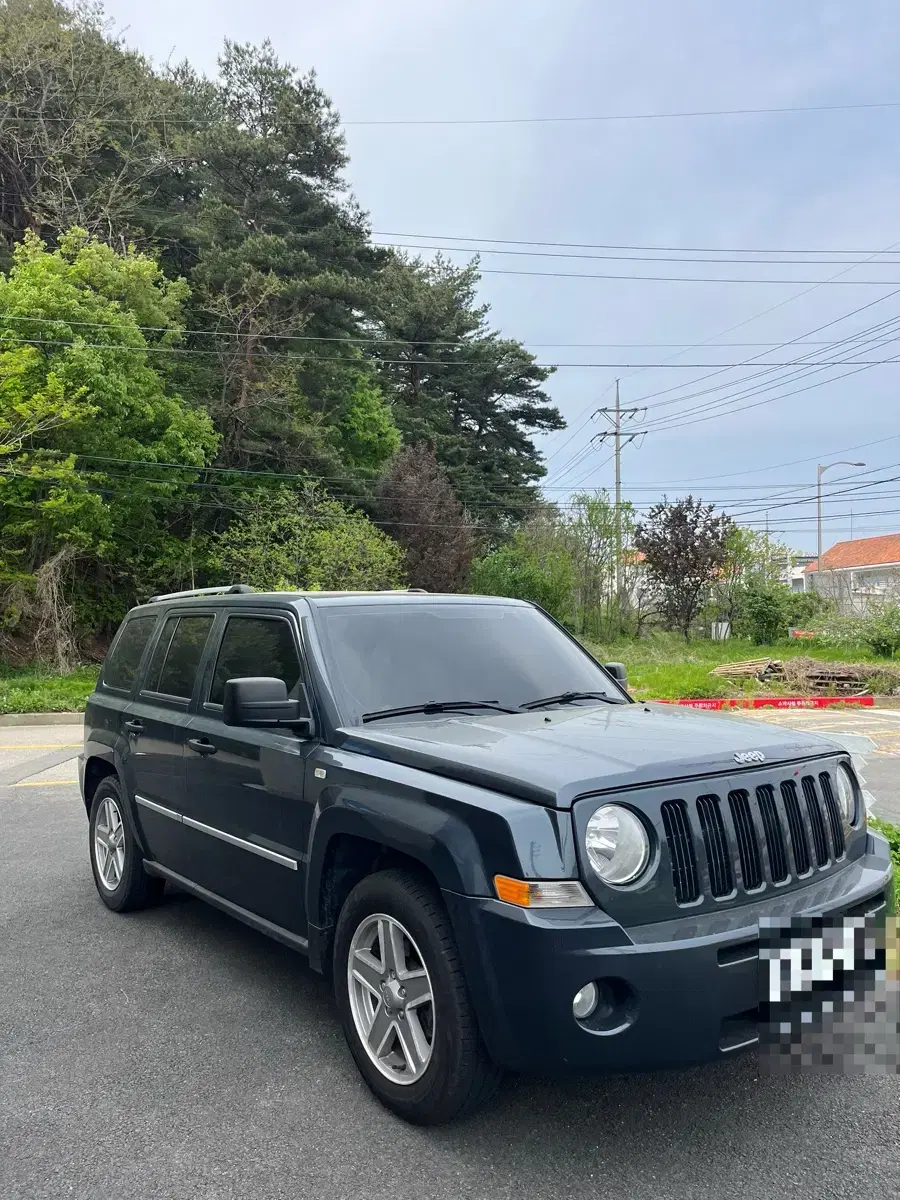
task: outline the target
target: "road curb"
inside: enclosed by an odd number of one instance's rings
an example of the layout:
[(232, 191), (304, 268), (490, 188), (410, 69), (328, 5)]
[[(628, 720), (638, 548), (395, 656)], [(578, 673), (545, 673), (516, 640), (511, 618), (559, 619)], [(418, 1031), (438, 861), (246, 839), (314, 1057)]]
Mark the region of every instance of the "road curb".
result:
[(83, 725), (84, 713), (21, 713), (0, 715), (0, 728), (9, 727)]

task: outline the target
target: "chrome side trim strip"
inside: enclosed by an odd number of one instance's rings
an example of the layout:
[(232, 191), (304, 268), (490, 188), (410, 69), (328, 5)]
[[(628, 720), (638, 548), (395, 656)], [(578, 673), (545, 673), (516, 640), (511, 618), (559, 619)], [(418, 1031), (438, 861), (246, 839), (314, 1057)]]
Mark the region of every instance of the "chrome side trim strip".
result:
[(274, 851), (193, 819), (137, 794), (134, 798), (138, 804), (184, 825), (276, 863), (294, 871), (298, 871), (298, 861)]
[(179, 813), (144, 797), (136, 794), (135, 799), (136, 803), (140, 805), (180, 823), (182, 822), (182, 815)]
[(299, 869), (297, 861), (279, 853), (188, 817), (183, 815), (182, 823), (191, 828), (209, 835), (236, 847), (253, 853), (295, 871)]

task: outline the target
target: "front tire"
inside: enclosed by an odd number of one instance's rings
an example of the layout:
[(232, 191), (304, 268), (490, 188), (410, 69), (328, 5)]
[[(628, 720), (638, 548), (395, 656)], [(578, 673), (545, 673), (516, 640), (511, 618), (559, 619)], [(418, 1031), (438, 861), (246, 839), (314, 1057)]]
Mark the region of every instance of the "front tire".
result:
[(348, 1046), (365, 1081), (382, 1104), (406, 1120), (419, 1125), (438, 1125), (472, 1112), (493, 1097), (502, 1076), (484, 1049), (449, 920), (436, 891), (410, 872), (392, 869), (367, 877), (351, 892), (340, 914), (335, 937), (333, 977), (337, 1001)]
[(149, 906), (161, 898), (165, 884), (164, 880), (147, 875), (143, 865), (143, 856), (135, 841), (126, 817), (121, 787), (115, 778), (110, 777), (100, 781), (92, 801), (89, 828), (89, 851), (94, 879), (99, 895), (108, 908), (117, 912), (131, 911)]

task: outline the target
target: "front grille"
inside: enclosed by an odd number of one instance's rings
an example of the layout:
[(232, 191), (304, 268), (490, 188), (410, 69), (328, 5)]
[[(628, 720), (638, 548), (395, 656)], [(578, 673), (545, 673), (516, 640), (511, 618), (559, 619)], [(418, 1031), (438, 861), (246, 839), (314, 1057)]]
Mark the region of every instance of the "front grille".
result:
[(830, 777), (827, 772), (822, 772), (819, 777), (820, 784), (828, 817), (835, 854), (837, 858), (842, 857), (845, 851), (845, 839), (843, 823), (832, 786)]
[(796, 872), (799, 877), (806, 874), (811, 870), (810, 855), (807, 832), (804, 824), (795, 782), (789, 779), (781, 784), (781, 791), (787, 819)]
[(776, 803), (774, 787), (770, 784), (757, 786), (756, 795), (761, 815), (766, 844), (770, 878), (775, 883), (780, 883), (787, 879), (790, 873), (784, 834)]
[(728, 798), (736, 837), (739, 861), (744, 889), (749, 891), (762, 887), (764, 880), (759, 843), (748, 792), (742, 789), (729, 792)]
[(812, 776), (805, 776), (802, 781), (803, 791), (812, 832), (812, 838), (817, 864), (821, 867), (827, 865), (829, 858), (829, 850), (824, 817), (817, 792), (816, 784)]
[(664, 801), (661, 807), (661, 818), (670, 860), (676, 902), (681, 905), (695, 903), (706, 895), (718, 900), (764, 888), (767, 883), (780, 884), (809, 875), (815, 868), (823, 869), (842, 858), (846, 851), (844, 828), (829, 771), (800, 776), (792, 769), (789, 777), (753, 785)]
[(696, 859), (687, 807), (683, 800), (664, 801), (661, 807), (662, 820), (671, 858), (675, 894), (678, 904), (686, 904), (696, 901), (700, 895), (700, 890)]
[(697, 799), (697, 809), (706, 850), (710, 887), (713, 896), (722, 897), (731, 893), (733, 889), (732, 862), (718, 796), (714, 795), (704, 795)]

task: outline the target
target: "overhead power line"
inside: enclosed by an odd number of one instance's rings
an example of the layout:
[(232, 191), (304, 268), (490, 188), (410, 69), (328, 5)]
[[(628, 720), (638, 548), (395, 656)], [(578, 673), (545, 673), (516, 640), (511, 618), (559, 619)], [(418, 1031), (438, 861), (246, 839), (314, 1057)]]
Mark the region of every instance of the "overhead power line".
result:
[(595, 243), (489, 237), (472, 237), (458, 234), (448, 235), (428, 233), (392, 232), (374, 230), (370, 235), (374, 238), (402, 238), (489, 243), (498, 245), (550, 247), (568, 249), (611, 250), (658, 252), (751, 255), (763, 254), (794, 255), (813, 255), (834, 254), (858, 256), (868, 260), (888, 254), (897, 255), (900, 251), (892, 249), (882, 250), (842, 250), (829, 248), (813, 249), (736, 248), (727, 247), (657, 245), (609, 243)]
[[(698, 392), (686, 394), (650, 407), (654, 410), (675, 403), (681, 403), (693, 397), (700, 397), (706, 394), (729, 390), (733, 394), (676, 412), (659, 419), (653, 419), (642, 427), (644, 432), (657, 432), (667, 429), (676, 429), (684, 425), (696, 423), (682, 418), (717, 409), (721, 409), (715, 415), (722, 416), (732, 411), (737, 412), (771, 402), (794, 392), (780, 393), (754, 405), (737, 406), (736, 402), (741, 399), (768, 392), (790, 382), (827, 369), (829, 365), (838, 366), (838, 360), (833, 359), (824, 364), (818, 362), (814, 367), (809, 354), (803, 357), (795, 364), (802, 369), (775, 379), (769, 378), (777, 368), (769, 364), (763, 366), (762, 361), (763, 356), (759, 354), (739, 365), (746, 365), (754, 361), (759, 362), (762, 369), (740, 379), (731, 381)], [(893, 317), (838, 341), (835, 347), (862, 342), (855, 354), (862, 353), (862, 346), (869, 345), (863, 338), (870, 333), (882, 333), (891, 327), (897, 327), (900, 317)], [(821, 328), (839, 323), (897, 293), (889, 293), (889, 296), (864, 306), (829, 323)], [(552, 478), (559, 482), (564, 474), (581, 460), (579, 451), (576, 460), (571, 460), (558, 469)], [(723, 374), (727, 368), (721, 367), (706, 376), (700, 377), (696, 382)], [(847, 365), (853, 365), (859, 369), (865, 369), (867, 364), (856, 357)], [(886, 344), (895, 339), (889, 338), (879, 341), (875, 338), (876, 345)], [(764, 378), (767, 381), (747, 387), (747, 383)], [(823, 386), (830, 380), (823, 380), (809, 386)], [(567, 441), (572, 441), (580, 430), (576, 429)], [(733, 406), (725, 411), (726, 404)], [(801, 391), (810, 389), (797, 389)], [(670, 391), (675, 389), (664, 389)]]
[[(377, 336), (290, 334), (260, 334), (253, 335), (258, 340), (372, 346), (406, 346), (411, 348), (420, 345), (430, 348), (459, 348), (467, 344), (460, 341), (425, 340), (418, 342), (413, 339)], [(529, 340), (526, 344), (536, 349), (650, 349), (693, 348), (693, 343), (641, 342), (589, 343), (544, 343)], [(109, 328), (109, 322), (76, 320), (60, 317), (50, 317), (40, 314), (0, 313), (0, 322), (15, 321), (62, 325), (72, 328)], [(176, 334), (183, 337), (238, 338), (247, 336), (226, 330), (174, 329), (170, 326), (157, 326), (138, 324), (130, 327), (145, 333)], [(784, 343), (773, 341), (769, 342), (746, 342), (718, 343), (715, 349), (782, 347)], [(846, 339), (796, 339), (794, 345), (833, 346)]]
[[(800, 459), (714, 475), (656, 481), (651, 484), (640, 481), (625, 489), (630, 491), (643, 490), (656, 491), (659, 487), (663, 487), (702, 482), (713, 482), (724, 479), (742, 478), (747, 475), (760, 473), (808, 463), (814, 463), (843, 454), (849, 453), (900, 439), (900, 433), (884, 438), (877, 438), (867, 442), (820, 452)], [(746, 484), (741, 487), (765, 488), (766, 484)]]
[[(573, 253), (560, 251), (511, 249), (484, 246), (472, 247), (421, 242), (373, 241), (374, 245), (389, 249), (433, 250), (481, 256), (486, 254), (521, 257), (623, 262), (737, 264), (746, 266), (765, 265), (799, 266), (862, 265), (872, 260), (864, 259), (855, 264), (848, 263), (846, 259), (834, 259), (766, 258), (699, 256), (688, 256), (684, 254), (657, 255)], [(889, 260), (883, 265), (896, 267), (896, 260)]]
[[(15, 345), (31, 345), (37, 347), (82, 347), (116, 352), (216, 356), (221, 350), (210, 348), (179, 346), (141, 345), (88, 341), (81, 338), (69, 339), (27, 338), (14, 334), (12, 342), (5, 343), (0, 339), (0, 350)], [(354, 357), (338, 357), (263, 349), (242, 351), (242, 355), (275, 359), (334, 364), (363, 365), (367, 360)], [(624, 369), (638, 366), (642, 369), (669, 369), (669, 363), (583, 362), (535, 361), (533, 366), (548, 369)], [(472, 362), (414, 357), (389, 359), (379, 356), (377, 362), (382, 365), (411, 366), (431, 366), (464, 370), (473, 368)], [(772, 367), (855, 365), (862, 361), (868, 366), (895, 365), (895, 358), (865, 360), (826, 360), (820, 363), (803, 359), (767, 364)], [(688, 369), (715, 367), (740, 367), (743, 363), (685, 363), (678, 366)], [(0, 338), (4, 318), (0, 314)]]
[[(593, 123), (631, 121), (649, 121), (722, 117), (886, 110), (900, 108), (900, 101), (889, 100), (851, 103), (812, 105), (789, 105), (652, 112), (513, 117), (389, 118), (342, 119), (340, 125), (350, 127), (489, 126)], [(101, 112), (90, 113), (89, 119), (102, 123), (135, 126), (163, 121), (197, 126), (204, 117), (211, 123), (227, 119), (227, 114), (217, 112), (188, 116), (181, 110), (142, 114), (140, 119), (105, 115)], [(72, 123), (82, 119), (78, 114), (52, 116), (39, 111), (19, 108), (17, 112), (0, 113), (8, 119), (21, 120), (31, 117), (45, 121)], [(296, 124), (321, 125), (320, 119), (296, 119)], [(99, 102), (109, 104), (116, 103), (116, 99), (103, 97)], [(121, 98), (121, 103), (132, 103), (134, 98)], [(18, 108), (8, 98), (5, 102), (10, 108)], [(91, 103), (86, 97), (82, 102)]]
[(615, 281), (646, 282), (712, 283), (734, 285), (738, 284), (783, 285), (877, 286), (881, 287), (898, 285), (900, 280), (879, 279), (847, 280), (831, 278), (821, 279), (789, 279), (695, 276), (679, 276), (577, 272), (533, 271), (505, 268), (486, 268), (479, 266), (479, 275), (511, 275), (525, 277), (535, 277), (610, 280)]
[[(824, 330), (840, 324), (900, 294), (900, 289), (895, 289), (815, 328), (781, 343), (778, 349), (785, 350), (798, 342), (801, 338), (811, 336)], [(664, 389), (642, 395), (635, 403), (646, 405), (648, 401), (655, 400), (660, 397), (718, 376), (729, 368), (719, 368), (710, 374), (699, 377), (685, 384), (674, 385)], [(740, 366), (760, 365), (762, 375), (768, 370), (760, 360), (767, 356), (762, 352), (749, 357), (742, 362)], [(868, 333), (873, 327), (846, 336), (838, 341), (844, 344)], [(672, 401), (666, 401), (665, 405), (679, 402), (684, 397), (674, 397)], [(720, 386), (725, 387), (734, 386), (733, 381)], [(655, 403), (651, 408), (656, 409), (664, 405)], [(802, 293), (791, 299), (798, 299), (807, 293)], [(683, 352), (673, 357), (683, 357)]]
[[(758, 312), (691, 346), (677, 352), (666, 360), (670, 363), (682, 357), (691, 349), (698, 349), (734, 332), (816, 291), (821, 285), (815, 284)], [(829, 322), (824, 328), (850, 318), (860, 312), (881, 303), (896, 293), (891, 292), (886, 295), (859, 307), (835, 321)], [(571, 442), (590, 420), (590, 415), (593, 408), (592, 404), (580, 412), (575, 419), (580, 423), (567, 439), (563, 446)], [(662, 391), (639, 397), (635, 403), (639, 405), (656, 396), (665, 394), (677, 389), (669, 388)], [(839, 279), (855, 268), (848, 266), (830, 277), (831, 281)], [(791, 345), (800, 338), (795, 338), (781, 344), (780, 349)], [(712, 376), (705, 376), (689, 382), (686, 386), (690, 386)], [(887, 247), (886, 251), (893, 251), (900, 243), (896, 242)], [(817, 329), (798, 336), (807, 337), (821, 330)], [(640, 369), (629, 373), (626, 379), (640, 373)], [(751, 363), (761, 356), (755, 356), (746, 361)], [(563, 447), (557, 447), (548, 458), (559, 451)]]
[[(900, 315), (872, 327), (867, 333), (873, 336), (853, 335), (844, 347), (835, 351), (835, 357), (821, 361), (806, 355), (786, 370), (773, 364), (740, 379), (686, 395), (653, 407), (653, 412), (658, 407), (725, 391), (730, 393), (691, 407), (681, 409), (650, 420), (644, 427), (648, 431), (678, 427), (684, 423), (683, 418), (716, 410), (719, 416), (743, 410), (735, 404), (739, 400), (765, 393), (789, 383), (822, 373), (832, 366), (874, 366), (875, 359), (859, 357), (864, 353), (875, 354), (883, 347), (895, 342), (900, 331)], [(779, 373), (779, 378), (770, 378), (774, 373)], [(821, 381), (823, 385), (830, 380)]]

